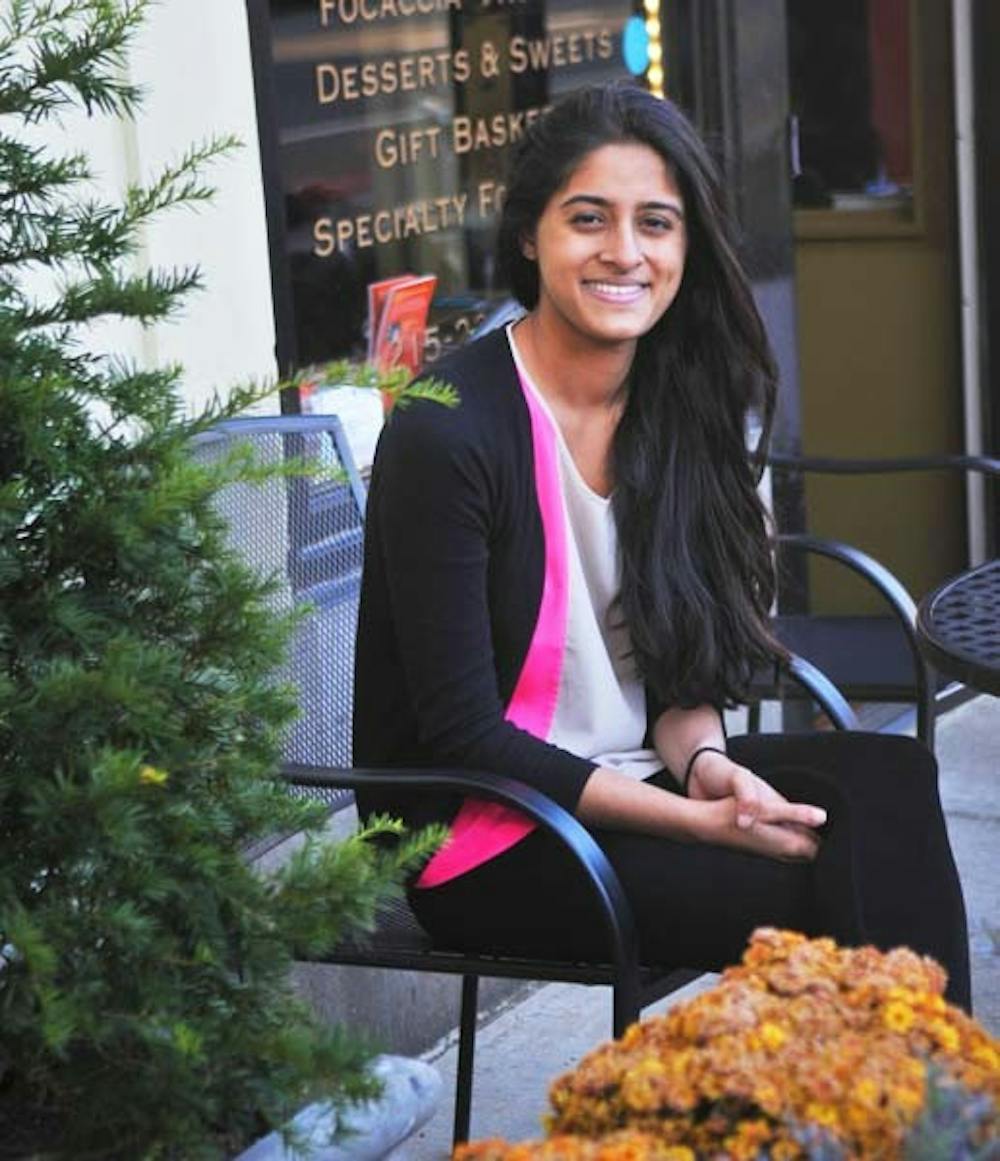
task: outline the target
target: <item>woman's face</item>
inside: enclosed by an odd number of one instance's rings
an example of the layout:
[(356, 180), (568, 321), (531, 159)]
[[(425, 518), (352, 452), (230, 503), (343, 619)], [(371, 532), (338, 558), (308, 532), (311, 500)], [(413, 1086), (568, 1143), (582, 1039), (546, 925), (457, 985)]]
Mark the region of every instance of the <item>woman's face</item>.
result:
[(647, 145), (621, 142), (600, 147), (584, 157), (566, 183), (552, 196), (538, 222), (534, 237), (522, 243), (525, 255), (538, 263), (539, 299), (535, 312), (540, 320), (576, 339), (584, 338), (602, 345), (632, 344), (653, 327), (674, 300), (683, 276), (686, 248), (684, 206), (676, 181), (662, 157)]

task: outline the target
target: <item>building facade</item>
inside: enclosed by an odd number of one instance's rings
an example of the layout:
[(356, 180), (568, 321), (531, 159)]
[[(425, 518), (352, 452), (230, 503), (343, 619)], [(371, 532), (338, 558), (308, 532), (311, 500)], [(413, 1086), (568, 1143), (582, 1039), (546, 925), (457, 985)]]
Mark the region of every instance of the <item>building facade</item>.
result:
[[(179, 321), (148, 332), (118, 330), (100, 339), (145, 361), (181, 361), (192, 403), (245, 378), (272, 378), (292, 367), (368, 350), (368, 285), (402, 272), (437, 276), (426, 355), (430, 360), (465, 338), (506, 295), (493, 266), (491, 244), (510, 146), (537, 111), (577, 83), (634, 75), (664, 89), (690, 111), (719, 154), (741, 225), (746, 256), (783, 372), (778, 444), (819, 454), (884, 455), (997, 448), (1000, 428), (996, 354), (998, 229), (989, 212), (1000, 120), (989, 58), (1000, 32), (991, 0), (850, 0), (822, 6), (799, 0), (263, 0), (176, 0), (153, 8), (129, 67), (148, 90), (144, 113), (134, 125), (80, 127), (107, 185), (138, 180), (207, 135), (235, 132), (244, 147), (211, 171), (218, 197), (199, 212), (168, 214), (147, 232), (142, 259), (166, 266), (198, 264), (207, 283)], [(786, 526), (804, 523), (869, 547), (919, 592), (972, 556), (995, 551), (998, 511), (990, 493), (967, 496), (960, 482), (932, 479), (898, 486), (842, 482), (792, 489), (775, 499)], [(836, 605), (840, 590), (817, 575), (812, 582), (819, 600)]]

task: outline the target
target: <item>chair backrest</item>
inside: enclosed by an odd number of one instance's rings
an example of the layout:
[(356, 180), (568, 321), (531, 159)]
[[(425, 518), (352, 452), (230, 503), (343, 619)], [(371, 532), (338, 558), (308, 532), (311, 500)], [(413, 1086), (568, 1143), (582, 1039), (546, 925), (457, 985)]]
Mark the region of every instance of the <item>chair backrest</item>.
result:
[[(277, 582), (271, 599), (277, 611), (306, 603), (311, 609), (295, 631), (286, 667), (277, 677), (297, 687), (300, 715), (287, 734), (283, 756), (288, 762), (309, 766), (351, 767), (351, 728), (355, 639), (363, 553), (364, 486), (356, 470), (340, 421), (334, 415), (249, 418), (224, 422), (195, 441), (193, 454), (204, 462), (220, 459), (240, 447), (249, 448), (256, 462), (276, 465), (295, 458), (317, 466), (318, 475), (275, 475), (260, 483), (239, 483), (226, 488), (219, 496), (219, 508), (229, 524), (231, 541), (251, 569)], [(340, 791), (329, 804), (339, 807), (350, 801), (350, 792)]]

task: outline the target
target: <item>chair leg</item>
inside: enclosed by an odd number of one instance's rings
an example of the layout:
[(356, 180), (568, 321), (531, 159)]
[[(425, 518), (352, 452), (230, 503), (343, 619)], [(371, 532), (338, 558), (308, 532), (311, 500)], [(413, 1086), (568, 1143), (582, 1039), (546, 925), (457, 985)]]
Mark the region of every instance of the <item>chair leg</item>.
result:
[(453, 1146), (467, 1141), (469, 1137), (478, 997), (478, 975), (462, 975), (462, 987), (455, 1111), (453, 1137)]
[(935, 747), (936, 719), (937, 707), (933, 688), (930, 688), (925, 697), (917, 705), (917, 736), (933, 754)]
[(760, 732), (761, 724), (761, 701), (756, 701), (748, 705), (747, 710), (747, 734), (756, 734)]
[(616, 1039), (621, 1037), (629, 1026), (638, 1020), (641, 1012), (641, 1005), (637, 981), (620, 980), (615, 985), (613, 991), (613, 1035)]

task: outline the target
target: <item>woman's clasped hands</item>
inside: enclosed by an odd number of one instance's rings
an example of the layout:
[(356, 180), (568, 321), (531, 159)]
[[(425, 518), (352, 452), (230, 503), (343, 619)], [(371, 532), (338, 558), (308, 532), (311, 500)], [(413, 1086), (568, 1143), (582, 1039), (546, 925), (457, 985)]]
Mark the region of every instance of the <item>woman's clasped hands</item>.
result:
[(698, 840), (737, 848), (769, 857), (791, 861), (812, 861), (818, 853), (820, 837), (816, 830), (826, 822), (826, 811), (820, 807), (789, 801), (765, 781), (721, 752), (705, 751), (695, 760), (688, 785), (689, 798), (702, 803), (703, 809), (698, 811), (695, 836)]

